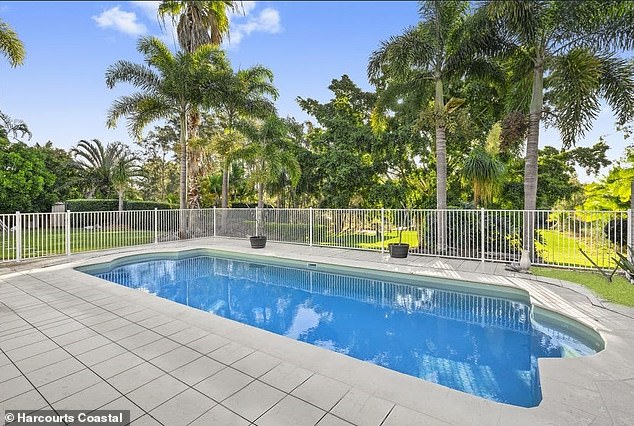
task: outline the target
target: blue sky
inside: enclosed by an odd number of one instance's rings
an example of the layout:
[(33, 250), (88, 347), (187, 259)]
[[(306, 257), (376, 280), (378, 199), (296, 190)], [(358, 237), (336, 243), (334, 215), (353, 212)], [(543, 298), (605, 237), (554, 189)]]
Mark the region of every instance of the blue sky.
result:
[[(122, 121), (116, 129), (105, 128), (105, 113), (114, 99), (131, 91), (130, 87), (122, 86), (110, 91), (105, 85), (104, 74), (107, 67), (122, 58), (140, 63), (141, 57), (136, 50), (136, 41), (140, 35), (158, 35), (173, 46), (174, 40), (170, 27), (163, 32), (158, 24), (155, 11), (158, 2), (0, 2), (0, 18), (10, 24), (25, 44), (27, 56), (24, 66), (12, 69), (4, 59), (0, 60), (0, 110), (27, 123), (33, 134), (32, 143), (52, 140), (57, 147), (70, 148), (81, 139), (98, 138), (105, 142), (117, 140), (133, 144)], [(417, 3), (411, 2), (244, 2), (246, 16), (233, 16), (231, 43), (226, 47), (233, 66), (245, 68), (260, 63), (272, 69), (280, 95), (277, 105), (280, 114), (294, 116), (301, 121), (308, 119), (295, 102), (297, 95), (327, 101), (330, 95), (327, 87), (332, 79), (347, 74), (364, 89), (370, 89), (366, 75), (367, 58), (379, 43), (417, 21)], [(625, 144), (621, 135), (615, 131), (611, 112), (607, 108), (600, 115), (594, 128), (580, 144), (591, 145), (603, 134), (612, 148), (608, 154), (614, 160), (622, 154)], [(558, 133), (549, 130), (542, 132), (542, 145), (558, 145)]]

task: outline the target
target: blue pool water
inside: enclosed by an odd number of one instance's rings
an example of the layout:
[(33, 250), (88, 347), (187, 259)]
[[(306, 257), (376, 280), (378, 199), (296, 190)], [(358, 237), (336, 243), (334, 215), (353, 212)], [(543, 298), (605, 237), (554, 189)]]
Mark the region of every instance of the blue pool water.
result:
[(496, 401), (526, 407), (537, 406), (541, 399), (537, 361), (541, 357), (567, 357), (596, 353), (598, 346), (567, 334), (562, 329), (531, 320), (531, 306), (520, 301), (440, 288), (414, 286), (392, 281), (385, 281), (358, 276), (320, 272), (318, 266), (294, 268), (199, 255), (186, 258), (142, 261), (92, 273), (101, 278), (224, 317), (305, 342), (429, 381)]

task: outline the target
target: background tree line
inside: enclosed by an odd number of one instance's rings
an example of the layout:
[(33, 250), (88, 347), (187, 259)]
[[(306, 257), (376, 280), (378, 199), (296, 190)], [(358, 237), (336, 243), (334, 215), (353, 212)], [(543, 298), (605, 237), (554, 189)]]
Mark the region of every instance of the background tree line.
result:
[[(331, 98), (327, 103), (298, 96), (297, 103), (312, 118), (304, 123), (278, 116), (274, 104), (277, 95), (272, 72), (262, 65), (235, 71), (219, 45), (228, 32), (227, 11), (240, 9), (240, 2), (163, 1), (158, 11), (162, 19), (172, 19), (177, 27), (180, 50), (174, 52), (156, 38), (140, 38), (137, 47), (143, 62), (119, 61), (106, 70), (107, 87), (128, 82), (137, 90), (114, 101), (106, 120), (111, 127), (125, 121), (133, 144), (93, 140), (80, 141), (69, 152), (53, 148), (52, 144), (28, 146), (28, 126), (3, 114), (0, 132), (0, 211), (50, 211), (51, 202), (81, 197), (129, 199), (166, 201), (184, 208), (250, 206), (359, 208), (384, 207), (485, 207), (510, 209), (589, 208), (623, 208), (628, 200), (634, 160), (630, 151), (604, 177), (589, 185), (580, 184), (574, 167), (581, 167), (592, 176), (608, 165), (606, 141), (600, 140), (592, 147), (576, 147), (575, 142), (590, 129), (604, 100), (618, 117), (615, 125), (627, 130), (634, 116), (634, 63), (625, 57), (634, 45), (634, 4), (627, 1), (495, 1), (476, 3), (449, 0), (419, 2), (420, 23), (380, 43), (368, 60), (368, 76), (375, 90), (364, 91), (345, 74), (330, 83)], [(539, 143), (539, 125), (553, 126), (561, 133), (563, 149)], [(3, 49), (12, 66), (19, 65), (24, 56), (24, 49)], [(10, 34), (9, 41), (19, 43), (17, 36)], [(3, 22), (0, 32), (11, 31)]]

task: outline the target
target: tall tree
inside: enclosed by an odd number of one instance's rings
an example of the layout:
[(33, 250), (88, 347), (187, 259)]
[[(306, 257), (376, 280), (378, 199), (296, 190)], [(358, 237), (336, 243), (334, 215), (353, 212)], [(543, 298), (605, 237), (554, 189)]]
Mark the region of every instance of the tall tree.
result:
[(137, 158), (132, 154), (127, 146), (120, 142), (108, 143), (105, 147), (100, 140), (94, 139), (90, 141), (82, 140), (71, 151), (78, 165), (84, 172), (84, 179), (88, 189), (87, 195), (90, 199), (95, 195), (107, 196), (114, 191), (119, 195), (119, 211), (123, 210), (123, 194), (131, 177), (135, 175), (135, 165)]
[(298, 162), (291, 150), (291, 141), (289, 137), (289, 129), (284, 121), (275, 116), (270, 116), (260, 122), (246, 122), (241, 127), (241, 131), (251, 141), (248, 145), (238, 152), (237, 156), (246, 160), (250, 166), (250, 182), (256, 185), (258, 196), (258, 208), (264, 208), (264, 195), (266, 186), (277, 181), (282, 174), (286, 175), (291, 186), (296, 186), (300, 177), (300, 167)]
[(23, 64), (26, 55), (24, 45), (15, 32), (8, 24), (0, 19), (0, 53), (7, 58), (11, 67), (16, 67)]
[(543, 1), (521, 0), (488, 1), (485, 7), (488, 14), (498, 26), (497, 33), (503, 42), (488, 46), (489, 50), (510, 54), (518, 69), (524, 68), (519, 74), (520, 80), (513, 82), (519, 88), (526, 88), (530, 93), (518, 93), (517, 100), (530, 99), (523, 107), (528, 109), (528, 131), (524, 175), (524, 210), (536, 209), (537, 197), (539, 137), (540, 126), (544, 119), (559, 130), (564, 147), (569, 147), (590, 128), (601, 109), (600, 98), (604, 99), (617, 115), (619, 124), (623, 124), (634, 116), (634, 65), (619, 57), (615, 52), (634, 48), (634, 3), (627, 0), (555, 0)]
[(8, 115), (0, 111), (0, 137), (3, 137), (7, 139), (11, 136), (15, 141), (20, 140), (26, 137), (31, 140), (32, 135), (26, 123), (19, 119), (13, 119)]
[[(229, 35), (229, 24), (228, 13), (237, 11), (237, 2), (228, 0), (216, 1), (191, 1), (163, 0), (159, 6), (158, 13), (163, 22), (167, 16), (171, 17), (173, 23), (176, 27), (179, 45), (184, 52), (192, 54), (201, 47), (207, 45), (218, 47), (225, 37)], [(199, 207), (200, 190), (199, 185), (199, 176), (195, 173), (191, 173), (188, 180), (188, 207)], [(190, 110), (187, 118), (188, 132), (191, 139), (197, 139), (201, 118), (199, 108), (194, 106)], [(196, 155), (188, 157), (189, 169), (196, 170)]]
[[(391, 83), (417, 85), (427, 82), (433, 84), (433, 110), (435, 126), (436, 168), (436, 207), (438, 211), (438, 223), (437, 242), (440, 251), (444, 251), (446, 219), (442, 210), (447, 209), (447, 160), (446, 133), (447, 115), (460, 106), (464, 100), (453, 98), (446, 102), (445, 88), (449, 77), (468, 71), (477, 74), (493, 74), (495, 70), (488, 61), (475, 57), (475, 47), (482, 43), (477, 26), (486, 24), (482, 19), (473, 19), (466, 25), (469, 9), (469, 2), (456, 0), (428, 0), (420, 2), (419, 13), (421, 20), (416, 26), (408, 28), (403, 34), (391, 37), (388, 41), (382, 42), (381, 47), (371, 54), (368, 66), (368, 74), (371, 81), (381, 89), (388, 87)], [(470, 37), (470, 43), (465, 43), (466, 37)]]
[(221, 124), (225, 130), (225, 135), (216, 140), (217, 151), (221, 157), (223, 178), (222, 183), (222, 208), (228, 207), (229, 172), (237, 150), (243, 137), (238, 130), (238, 125), (244, 118), (262, 118), (275, 113), (275, 107), (271, 99), (276, 99), (279, 93), (273, 84), (273, 74), (269, 69), (262, 66), (255, 66), (232, 73), (222, 80), (224, 86), (215, 93), (208, 92), (213, 96), (217, 96), (214, 102), (216, 105), (215, 109)]
[(217, 86), (222, 76), (228, 73), (229, 66), (223, 52), (209, 45), (202, 46), (193, 53), (172, 53), (163, 42), (153, 37), (140, 38), (137, 49), (144, 55), (147, 65), (138, 64), (127, 61), (120, 61), (109, 67), (106, 73), (106, 83), (110, 89), (119, 83), (129, 83), (138, 88), (139, 92), (118, 98), (113, 104), (108, 113), (108, 125), (113, 128), (120, 117), (125, 117), (128, 121), (128, 128), (135, 138), (140, 139), (142, 131), (148, 124), (159, 119), (178, 117), (180, 134), (179, 140), (180, 150), (180, 209), (187, 209), (187, 155), (188, 131), (187, 120), (188, 114), (206, 101), (211, 103), (217, 93)]

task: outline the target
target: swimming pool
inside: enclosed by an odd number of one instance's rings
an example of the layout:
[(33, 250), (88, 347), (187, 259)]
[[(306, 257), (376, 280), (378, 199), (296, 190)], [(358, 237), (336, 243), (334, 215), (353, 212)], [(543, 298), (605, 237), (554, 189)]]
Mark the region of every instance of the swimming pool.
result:
[(541, 400), (537, 359), (541, 357), (567, 357), (589, 355), (601, 350), (603, 343), (592, 331), (571, 321), (562, 321), (554, 315), (536, 315), (539, 311), (531, 307), (525, 294), (520, 291), (395, 274), (337, 268), (328, 265), (262, 260), (255, 258), (236, 259), (217, 255), (202, 255), (198, 252), (178, 255), (156, 255), (150, 258), (129, 257), (110, 264), (80, 268), (85, 272), (116, 283), (148, 292), (173, 301), (423, 379), (492, 400), (524, 407), (537, 406)]

